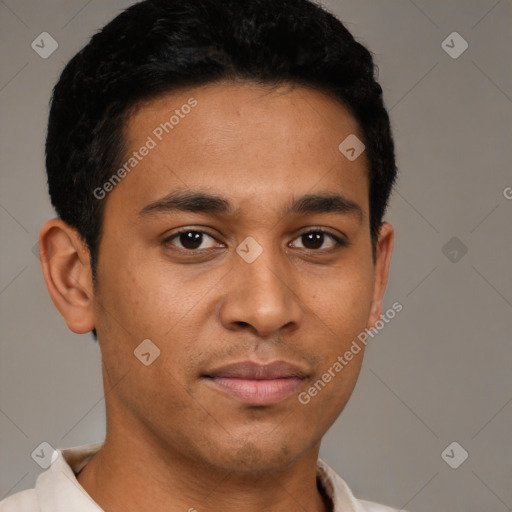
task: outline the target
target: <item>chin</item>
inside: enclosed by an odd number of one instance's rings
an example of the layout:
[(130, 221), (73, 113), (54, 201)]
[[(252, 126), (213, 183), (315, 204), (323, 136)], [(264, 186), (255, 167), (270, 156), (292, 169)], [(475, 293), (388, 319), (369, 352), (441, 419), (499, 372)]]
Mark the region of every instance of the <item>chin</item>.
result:
[(272, 471), (276, 471), (285, 470), (295, 462), (303, 455), (307, 448), (303, 446), (298, 446), (290, 442), (286, 443), (284, 439), (255, 439), (243, 441), (240, 437), (237, 442), (232, 442), (225, 446), (216, 446), (215, 453), (210, 453), (209, 464), (225, 471), (234, 472), (241, 474), (246, 473), (264, 473)]

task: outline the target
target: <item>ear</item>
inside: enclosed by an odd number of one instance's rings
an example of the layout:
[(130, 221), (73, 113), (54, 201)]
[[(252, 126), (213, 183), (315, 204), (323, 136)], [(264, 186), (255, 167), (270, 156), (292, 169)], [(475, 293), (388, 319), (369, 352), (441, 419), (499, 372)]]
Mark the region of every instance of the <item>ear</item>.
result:
[(367, 327), (372, 328), (382, 315), (382, 301), (386, 288), (388, 279), (390, 262), (394, 245), (394, 227), (390, 224), (386, 222), (381, 224), (376, 249), (376, 258), (374, 266), (374, 289), (371, 309)]
[(80, 334), (86, 333), (94, 329), (92, 276), (89, 251), (85, 243), (76, 230), (61, 220), (56, 218), (45, 223), (41, 230), (39, 238), (39, 251), (41, 264), (44, 277), (49, 293), (55, 305), (64, 318), (69, 328), (74, 332)]

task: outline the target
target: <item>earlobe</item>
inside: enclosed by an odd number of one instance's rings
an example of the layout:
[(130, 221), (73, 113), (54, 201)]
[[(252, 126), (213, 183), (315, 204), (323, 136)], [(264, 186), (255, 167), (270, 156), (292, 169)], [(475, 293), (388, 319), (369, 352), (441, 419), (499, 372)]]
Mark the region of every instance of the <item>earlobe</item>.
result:
[(94, 328), (92, 275), (90, 265), (89, 251), (78, 232), (60, 219), (52, 219), (44, 224), (39, 237), (39, 250), (42, 269), (45, 281), (50, 295), (55, 305), (64, 318), (68, 326), (73, 332), (81, 334), (89, 332)]
[(388, 279), (390, 263), (394, 245), (394, 227), (389, 223), (385, 222), (381, 224), (376, 249), (376, 258), (374, 272), (374, 285), (372, 305), (367, 327), (372, 328), (382, 315), (382, 302), (386, 288)]

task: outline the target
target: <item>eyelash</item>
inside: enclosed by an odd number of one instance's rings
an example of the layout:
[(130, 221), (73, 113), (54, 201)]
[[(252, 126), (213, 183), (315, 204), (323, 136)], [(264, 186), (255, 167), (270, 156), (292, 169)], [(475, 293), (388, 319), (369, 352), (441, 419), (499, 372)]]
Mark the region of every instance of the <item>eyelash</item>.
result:
[[(293, 240), (296, 240), (305, 235), (313, 233), (321, 233), (328, 236), (336, 243), (335, 247), (328, 249), (302, 249), (306, 251), (318, 253), (329, 253), (347, 247), (351, 244), (344, 239), (322, 228), (313, 228), (309, 230), (301, 233)], [(208, 232), (202, 230), (186, 228), (176, 232), (162, 241), (163, 246), (173, 245), (170, 242), (184, 233), (199, 233), (210, 237), (215, 240), (217, 239)], [(203, 249), (186, 249), (174, 246), (178, 250), (192, 255), (211, 250), (215, 248)]]

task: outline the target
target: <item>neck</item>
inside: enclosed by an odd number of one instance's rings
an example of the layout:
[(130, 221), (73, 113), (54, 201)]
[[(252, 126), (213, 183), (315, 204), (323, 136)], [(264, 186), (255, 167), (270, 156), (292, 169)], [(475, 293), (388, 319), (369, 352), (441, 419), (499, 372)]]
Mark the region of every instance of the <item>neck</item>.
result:
[(214, 512), (229, 512), (242, 509), (246, 512), (307, 510), (313, 512), (329, 512), (331, 508), (330, 501), (316, 483), (316, 467), (319, 445), (287, 468), (255, 473), (237, 473), (199, 465), (195, 461), (187, 460), (167, 449), (146, 444), (139, 437), (126, 443), (108, 435), (103, 447), (77, 476), (78, 481), (95, 502), (106, 512), (195, 512), (203, 510)]

